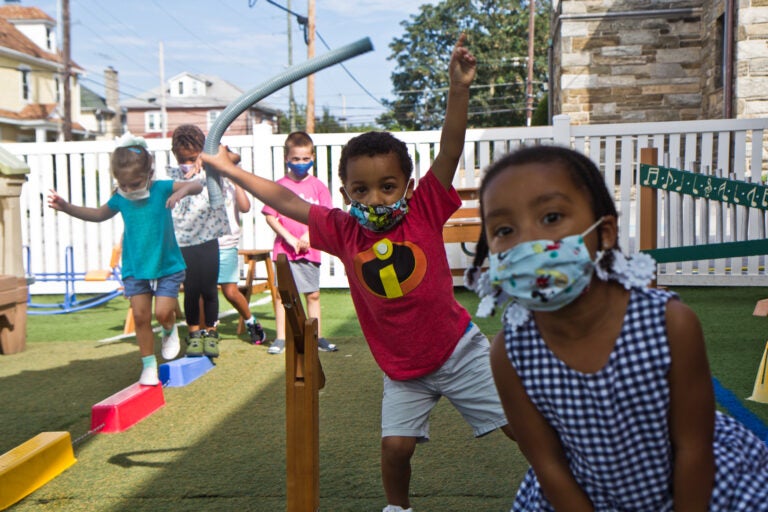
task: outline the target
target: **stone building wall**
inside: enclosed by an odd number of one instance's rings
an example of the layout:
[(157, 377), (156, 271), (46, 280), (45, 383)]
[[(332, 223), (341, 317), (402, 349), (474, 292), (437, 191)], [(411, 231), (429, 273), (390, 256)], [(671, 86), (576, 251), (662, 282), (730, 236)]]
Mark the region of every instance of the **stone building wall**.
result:
[(738, 21), (736, 49), (736, 97), (735, 116), (741, 118), (761, 118), (768, 117), (768, 0), (738, 0)]
[[(553, 114), (568, 114), (576, 124), (622, 122), (664, 121), (723, 118), (727, 115), (723, 44), (726, 18), (726, 0), (553, 0), (551, 86)], [(768, 0), (734, 0), (733, 36), (733, 76), (730, 106), (732, 118), (768, 117)]]
[(688, 120), (702, 118), (704, 70), (702, 31), (703, 19), (701, 6), (706, 0), (563, 0), (554, 5), (553, 34), (553, 114), (568, 114), (574, 124), (588, 124)]

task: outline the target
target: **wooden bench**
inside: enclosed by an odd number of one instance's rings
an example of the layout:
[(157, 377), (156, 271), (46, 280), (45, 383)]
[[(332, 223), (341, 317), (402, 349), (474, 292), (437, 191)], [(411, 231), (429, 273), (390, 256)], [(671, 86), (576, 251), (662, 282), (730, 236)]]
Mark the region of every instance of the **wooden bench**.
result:
[[(477, 188), (473, 187), (471, 188), (457, 188), (456, 190), (462, 200), (463, 204), (448, 220), (443, 228), (443, 235), (444, 243), (460, 243), (462, 251), (469, 256), (474, 256), (474, 253), (467, 248), (466, 243), (476, 243), (481, 233), (481, 223), (479, 207), (477, 202), (479, 197)], [(465, 269), (452, 269), (453, 276), (462, 276)], [(467, 205), (468, 201), (471, 205)]]

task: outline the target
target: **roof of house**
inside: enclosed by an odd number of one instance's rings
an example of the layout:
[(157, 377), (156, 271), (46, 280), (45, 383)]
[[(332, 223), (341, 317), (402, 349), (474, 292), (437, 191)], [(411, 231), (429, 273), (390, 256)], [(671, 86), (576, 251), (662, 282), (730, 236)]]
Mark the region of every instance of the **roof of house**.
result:
[[(171, 96), (166, 89), (165, 104), (166, 109), (217, 108), (224, 108), (243, 95), (243, 91), (225, 80), (213, 75), (182, 73), (170, 80), (177, 79), (181, 76), (187, 75), (206, 83), (206, 96)], [(158, 109), (161, 105), (161, 90), (159, 86), (142, 93), (133, 98), (122, 101), (120, 106), (129, 109)], [(279, 110), (261, 101), (251, 107), (269, 113), (275, 113)]]
[(108, 107), (104, 98), (81, 84), (80, 87), (80, 96), (81, 110), (85, 111), (108, 110)]
[[(63, 58), (55, 53), (46, 51), (31, 40), (14, 26), (10, 20), (39, 20), (54, 21), (50, 17), (41, 10), (35, 7), (25, 7), (5, 4), (7, 5), (0, 5), (0, 48), (5, 48), (38, 59), (49, 61), (58, 64), (63, 64)], [(83, 71), (76, 63), (70, 62), (71, 66), (75, 69)]]
[[(28, 121), (34, 121), (61, 122), (57, 109), (58, 105), (54, 104), (27, 104), (21, 111), (17, 112), (0, 109), (0, 118), (21, 122)], [(73, 121), (72, 126), (73, 130), (85, 131), (85, 128), (79, 123)]]
[(0, 6), (0, 16), (6, 19), (21, 20), (43, 20), (51, 22), (55, 24), (55, 20), (40, 9), (36, 7), (28, 7), (19, 5), (5, 4)]

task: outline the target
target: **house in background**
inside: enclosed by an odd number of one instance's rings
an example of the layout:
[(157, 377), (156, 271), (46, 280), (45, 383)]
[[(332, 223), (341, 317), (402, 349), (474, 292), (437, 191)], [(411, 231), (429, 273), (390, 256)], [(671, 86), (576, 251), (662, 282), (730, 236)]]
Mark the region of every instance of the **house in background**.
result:
[[(193, 124), (199, 126), (207, 134), (215, 120), (227, 106), (242, 95), (243, 91), (222, 79), (214, 76), (184, 72), (168, 79), (164, 96), (160, 87), (145, 92), (132, 99), (121, 101), (121, 107), (126, 111), (126, 127), (131, 133), (149, 138), (162, 138), (163, 134), (162, 112), (164, 107), (166, 114), (166, 136), (170, 136), (174, 129), (182, 124)], [(245, 135), (253, 133), (253, 125), (269, 124), (275, 134), (278, 129), (278, 110), (260, 102), (252, 106), (231, 122), (225, 133), (227, 135)]]
[(624, 123), (728, 118), (755, 118), (768, 116), (768, 8), (764, 0), (553, 0), (553, 16), (551, 22), (550, 91), (551, 115), (568, 114), (574, 124)]
[[(0, 8), (0, 111), (0, 142), (42, 142), (59, 140), (61, 136), (63, 87), (62, 80), (64, 65), (56, 47), (55, 20), (36, 7), (24, 7), (17, 4), (2, 4)], [(80, 93), (79, 76), (84, 71), (72, 62), (70, 79), (72, 130), (74, 140), (90, 138), (88, 131), (80, 122)]]

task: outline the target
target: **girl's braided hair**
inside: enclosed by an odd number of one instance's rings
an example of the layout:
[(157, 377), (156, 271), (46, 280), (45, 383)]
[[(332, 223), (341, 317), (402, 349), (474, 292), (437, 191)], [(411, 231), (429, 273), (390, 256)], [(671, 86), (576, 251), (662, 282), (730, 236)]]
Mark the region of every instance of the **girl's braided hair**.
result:
[[(482, 198), (486, 189), (494, 177), (510, 167), (536, 163), (554, 165), (560, 164), (569, 174), (574, 183), (579, 187), (583, 187), (589, 195), (593, 215), (595, 220), (607, 215), (618, 216), (613, 198), (606, 186), (604, 178), (593, 161), (581, 153), (562, 146), (546, 145), (537, 145), (520, 149), (506, 155), (486, 168), (479, 191), (481, 219), (483, 215), (483, 209)], [(484, 220), (476, 247), (473, 267), (480, 268), (488, 255), (489, 249), (485, 234)], [(612, 269), (613, 261), (613, 251), (608, 251), (600, 261), (601, 267), (607, 270)]]

